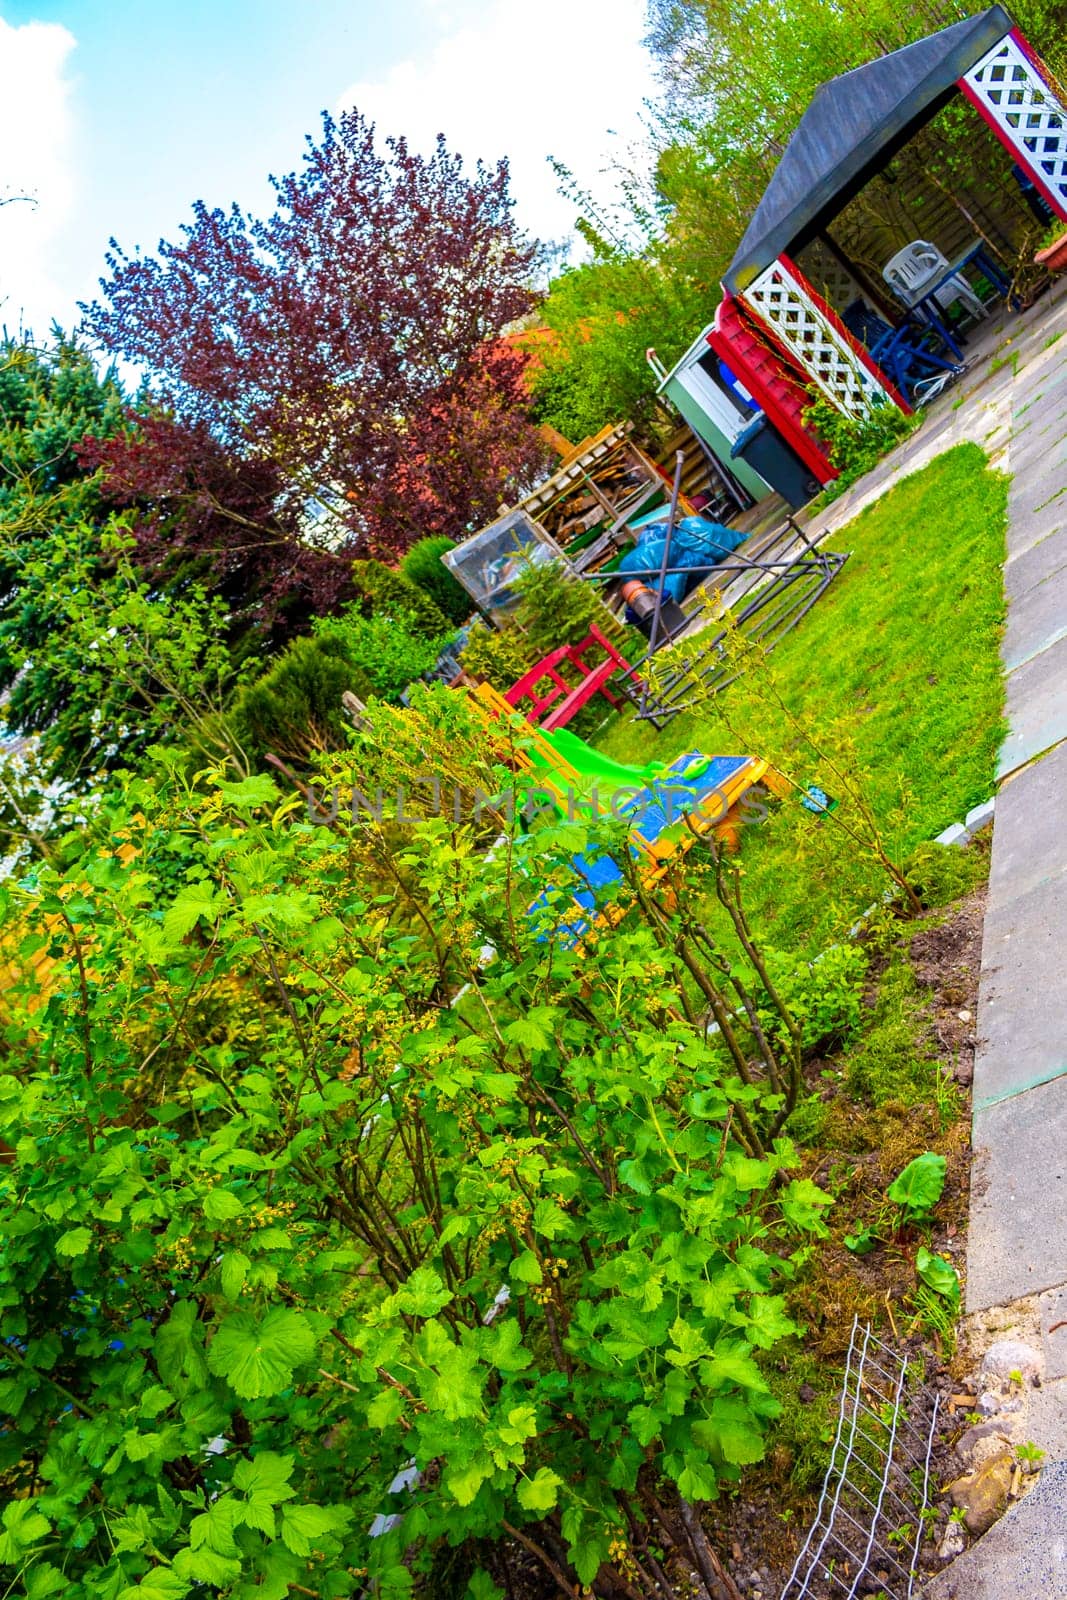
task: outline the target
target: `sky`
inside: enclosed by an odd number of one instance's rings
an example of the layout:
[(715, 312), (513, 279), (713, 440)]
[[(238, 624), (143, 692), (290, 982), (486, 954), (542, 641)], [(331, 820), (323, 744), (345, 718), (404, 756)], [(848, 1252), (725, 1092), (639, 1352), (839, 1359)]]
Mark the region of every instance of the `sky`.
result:
[(0, 267), (0, 324), (46, 336), (53, 319), (69, 330), (78, 320), (77, 301), (94, 298), (111, 236), (128, 251), (154, 252), (160, 238), (175, 239), (195, 200), (263, 212), (270, 206), (268, 174), (298, 167), (306, 134), (317, 131), (321, 111), (356, 106), (386, 134), (405, 134), (416, 149), (429, 149), (438, 131), (468, 162), (509, 157), (518, 220), (540, 239), (573, 242), (574, 205), (560, 196), (547, 157), (557, 157), (600, 201), (611, 199), (611, 161), (624, 160), (643, 142), (642, 107), (656, 92), (643, 44), (645, 0), (351, 0), (34, 0), (0, 0), (0, 203)]

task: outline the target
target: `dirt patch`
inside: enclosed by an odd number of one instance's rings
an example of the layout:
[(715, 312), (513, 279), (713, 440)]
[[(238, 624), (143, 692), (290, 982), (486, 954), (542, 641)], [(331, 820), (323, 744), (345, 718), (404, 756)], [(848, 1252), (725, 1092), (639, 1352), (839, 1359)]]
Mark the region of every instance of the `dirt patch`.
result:
[[(790, 1298), (791, 1313), (806, 1326), (804, 1338), (783, 1356), (778, 1370), (796, 1386), (784, 1399), (783, 1419), (769, 1440), (769, 1460), (746, 1475), (742, 1494), (709, 1510), (708, 1528), (745, 1600), (780, 1595), (811, 1522), (829, 1453), (844, 1360), (855, 1318), (873, 1323), (880, 1337), (909, 1355), (922, 1369), (929, 1392), (941, 1395), (942, 1411), (931, 1462), (931, 1483), (941, 1486), (960, 1470), (953, 1446), (964, 1425), (951, 1339), (933, 1329), (916, 1304), (916, 1252), (921, 1244), (952, 1262), (964, 1282), (971, 1152), (969, 1091), (976, 1040), (975, 1023), (986, 890), (984, 886), (956, 902), (943, 916), (911, 933), (901, 924), (895, 959), (905, 954), (911, 977), (901, 988), (899, 1040), (896, 1015), (882, 1016), (893, 957), (874, 953), (864, 1001), (873, 1023), (887, 1034), (887, 1051), (911, 1049), (914, 1070), (897, 1081), (863, 1077), (861, 1089), (849, 1080), (860, 1048), (871, 1038), (868, 1027), (854, 1047), (809, 1064), (812, 1105), (822, 1107), (823, 1127), (810, 1143), (808, 1173), (835, 1195), (830, 1236), (819, 1244)], [(946, 1182), (932, 1221), (921, 1227), (901, 1224), (885, 1190), (910, 1159), (932, 1149), (946, 1158)], [(936, 1502), (920, 1561), (926, 1571), (942, 1566), (935, 1549), (948, 1524), (950, 1502)], [(865, 1254), (849, 1248), (866, 1226), (878, 1240)]]
[(984, 886), (958, 903), (951, 918), (938, 926), (920, 931), (911, 941), (910, 956), (916, 979), (928, 992), (927, 1009), (939, 1058), (948, 1066), (957, 1083), (969, 1087), (973, 1076), (974, 1055), (977, 1043), (976, 1025), (978, 985), (981, 965), (982, 935), (987, 890)]

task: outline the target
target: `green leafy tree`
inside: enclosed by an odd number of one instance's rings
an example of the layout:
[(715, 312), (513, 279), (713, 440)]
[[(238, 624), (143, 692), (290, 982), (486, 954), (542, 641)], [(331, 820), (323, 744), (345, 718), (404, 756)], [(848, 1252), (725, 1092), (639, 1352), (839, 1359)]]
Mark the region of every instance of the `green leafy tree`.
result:
[(400, 570), (403, 576), (423, 589), (454, 625), (460, 626), (471, 616), (473, 609), (471, 598), (443, 563), (441, 558), (454, 547), (454, 541), (443, 535), (420, 540), (405, 554)]
[(594, 434), (609, 423), (626, 417), (648, 434), (656, 431), (655, 397), (658, 380), (647, 362), (646, 351), (652, 346), (668, 365), (678, 358), (713, 313), (718, 296), (716, 285), (691, 280), (662, 255), (660, 245), (653, 239), (644, 252), (605, 245), (591, 262), (565, 270), (552, 282), (540, 316), (554, 338), (538, 348), (539, 364), (530, 375), (536, 415), (574, 442)]
[[(51, 350), (38, 349), (26, 340), (0, 344), (0, 693), (8, 694), (3, 718), (9, 729), (27, 736), (43, 731), (63, 716), (73, 732), (72, 702), (78, 693), (79, 660), (66, 646), (67, 621), (63, 597), (73, 548), (83, 583), (96, 584), (113, 570), (112, 556), (101, 547), (100, 536), (112, 513), (101, 497), (99, 475), (83, 468), (77, 450), (86, 434), (108, 435), (122, 424), (124, 398), (112, 372), (101, 378), (87, 352), (71, 340), (60, 339)], [(75, 738), (68, 757), (76, 764), (87, 740), (83, 729)]]
[(317, 753), (346, 748), (350, 726), (343, 712), (342, 696), (347, 690), (363, 700), (372, 694), (372, 684), (356, 664), (342, 636), (328, 635), (297, 638), (267, 672), (243, 689), (235, 704), (233, 720), (248, 748), (259, 758), (269, 753), (304, 764)]
[(360, 560), (352, 563), (352, 580), (356, 590), (355, 606), (365, 616), (404, 616), (410, 629), (427, 641), (439, 641), (451, 631), (447, 617), (427, 591), (402, 572), (394, 571), (378, 560)]

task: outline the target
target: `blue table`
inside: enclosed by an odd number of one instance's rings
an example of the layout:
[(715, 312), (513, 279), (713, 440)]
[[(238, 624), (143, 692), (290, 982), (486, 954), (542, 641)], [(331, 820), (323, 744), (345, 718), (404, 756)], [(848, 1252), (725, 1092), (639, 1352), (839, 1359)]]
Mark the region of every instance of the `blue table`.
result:
[(898, 293), (899, 297), (909, 310), (926, 320), (946, 346), (959, 361), (963, 361), (963, 352), (943, 320), (936, 296), (954, 277), (963, 275), (963, 270), (970, 265), (980, 270), (1001, 298), (1007, 298), (1010, 291), (1010, 281), (992, 260), (985, 244), (979, 241), (967, 248), (945, 267), (937, 277), (916, 296), (909, 297)]

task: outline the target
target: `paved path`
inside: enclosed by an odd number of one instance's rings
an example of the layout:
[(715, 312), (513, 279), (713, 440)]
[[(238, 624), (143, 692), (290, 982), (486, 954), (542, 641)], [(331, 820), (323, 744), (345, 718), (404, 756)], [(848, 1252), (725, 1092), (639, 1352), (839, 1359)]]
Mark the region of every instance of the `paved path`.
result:
[(1067, 296), (1060, 290), (1055, 308), (1020, 338), (1010, 389), (1010, 434), (1002, 454), (1011, 475), (1005, 587), (1008, 609), (1003, 643), (1008, 729), (1000, 755), (989, 896), (984, 934), (973, 1094), (973, 1166), (967, 1297), (968, 1312), (982, 1311), (1067, 1284)]
[(1043, 1382), (1026, 1395), (1022, 1431), (1048, 1455), (1039, 1486), (927, 1589), (930, 1600), (1041, 1600), (1067, 1593), (1067, 284), (1059, 282), (1049, 311), (1020, 330), (1016, 364), (993, 402), (996, 419), (987, 450), (1012, 475), (1004, 579), (1007, 613), (1002, 649), (1006, 680), (1007, 731), (1000, 754), (989, 893), (984, 930), (973, 1088), (973, 1156), (967, 1286), (967, 1336), (976, 1354), (995, 1337), (1021, 1338), (1042, 1354)]

